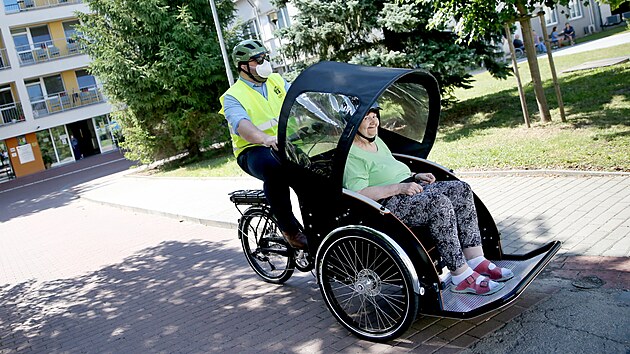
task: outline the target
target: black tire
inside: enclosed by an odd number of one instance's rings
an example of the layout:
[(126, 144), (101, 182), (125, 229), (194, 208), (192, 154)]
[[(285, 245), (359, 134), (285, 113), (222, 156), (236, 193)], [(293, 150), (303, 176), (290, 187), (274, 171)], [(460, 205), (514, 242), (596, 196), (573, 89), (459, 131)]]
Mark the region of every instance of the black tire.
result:
[(329, 309), (338, 321), (355, 335), (368, 340), (381, 342), (398, 337), (408, 329), (415, 319), (418, 308), (418, 297), (414, 292), (411, 274), (403, 262), (398, 252), (389, 244), (378, 236), (358, 230), (338, 237), (322, 246), (318, 273), (321, 292)]
[(291, 277), (294, 271), (294, 266), (293, 249), (288, 246), (281, 233), (275, 218), (267, 208), (255, 206), (246, 210), (239, 223), (239, 236), (246, 259), (254, 271), (264, 280), (271, 283), (282, 284)]

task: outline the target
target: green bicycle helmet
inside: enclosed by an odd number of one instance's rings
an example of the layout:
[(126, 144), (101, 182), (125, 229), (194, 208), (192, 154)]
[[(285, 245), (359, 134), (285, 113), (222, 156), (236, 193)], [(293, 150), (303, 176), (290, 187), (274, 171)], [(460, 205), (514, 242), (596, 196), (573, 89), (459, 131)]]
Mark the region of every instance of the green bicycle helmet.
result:
[(252, 39), (240, 41), (234, 48), (232, 54), (232, 58), (235, 66), (239, 68), (239, 63), (244, 62), (248, 62), (251, 57), (264, 53), (268, 52), (264, 45), (258, 40)]

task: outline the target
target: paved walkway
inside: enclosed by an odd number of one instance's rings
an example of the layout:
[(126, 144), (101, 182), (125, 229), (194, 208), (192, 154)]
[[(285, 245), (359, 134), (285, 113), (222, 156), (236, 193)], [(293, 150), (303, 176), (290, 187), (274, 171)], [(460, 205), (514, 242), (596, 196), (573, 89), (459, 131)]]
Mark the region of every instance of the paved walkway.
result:
[[(31, 204), (32, 211), (8, 217), (0, 227), (0, 352), (125, 352), (334, 353), (457, 352), (469, 347), (472, 352), (488, 352), (488, 346), (497, 352), (524, 351), (524, 345), (547, 338), (518, 328), (528, 324), (557, 334), (552, 343), (576, 353), (581, 345), (602, 345), (613, 351), (624, 352), (630, 349), (628, 338), (628, 302), (626, 295), (630, 276), (630, 175), (502, 174), (464, 176), (489, 209), (503, 232), (503, 248), (507, 253), (522, 253), (555, 238), (564, 242), (562, 250), (546, 270), (512, 306), (466, 321), (420, 316), (409, 331), (397, 340), (381, 344), (362, 341), (348, 334), (328, 312), (311, 274), (297, 273), (282, 287), (261, 282), (243, 260), (234, 226), (239, 214), (229, 201), (227, 193), (235, 189), (260, 187), (260, 182), (250, 178), (212, 178), (200, 179), (140, 177), (125, 171), (79, 184), (70, 184), (63, 179), (86, 175), (89, 167), (76, 165), (78, 171), (48, 176), (41, 183), (35, 175), (27, 187), (39, 187), (45, 194), (22, 201), (17, 195), (25, 187), (15, 184), (0, 193), (0, 206), (10, 202), (9, 210)], [(583, 306), (602, 319), (586, 329), (566, 319)], [(603, 289), (576, 292), (571, 284), (596, 275)], [(60, 179), (61, 191), (43, 187)], [(68, 218), (74, 220), (72, 230), (67, 230)], [(112, 162), (91, 160), (98, 165)], [(535, 310), (542, 305), (543, 315)], [(555, 303), (555, 299), (573, 299)], [(33, 232), (21, 233), (26, 227)]]
[(554, 51), (554, 57), (564, 56), (592, 50), (599, 50), (619, 45), (626, 44), (626, 45), (630, 44), (630, 33), (621, 33), (615, 35), (603, 38), (596, 40), (583, 43), (568, 47), (564, 47), (558, 50)]
[[(505, 253), (524, 253), (552, 240), (559, 240), (564, 242), (560, 254), (624, 257), (630, 257), (630, 174), (575, 176), (517, 176), (463, 177), (472, 187), (489, 209), (502, 233), (502, 243)], [(238, 189), (261, 188), (261, 182), (252, 178), (176, 178), (142, 177), (128, 175), (122, 178), (107, 178), (88, 183), (91, 188), (80, 196), (87, 200), (117, 207), (167, 216), (214, 226), (235, 228), (239, 213), (229, 200), (228, 193)], [(294, 199), (294, 210), (297, 205)], [(295, 214), (300, 215), (296, 208)]]

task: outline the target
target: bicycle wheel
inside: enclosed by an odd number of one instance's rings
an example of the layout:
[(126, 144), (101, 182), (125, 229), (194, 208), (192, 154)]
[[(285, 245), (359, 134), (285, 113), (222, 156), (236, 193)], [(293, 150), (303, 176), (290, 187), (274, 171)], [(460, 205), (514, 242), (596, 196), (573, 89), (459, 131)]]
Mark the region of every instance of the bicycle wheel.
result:
[(239, 223), (239, 235), (245, 256), (252, 269), (264, 280), (271, 283), (281, 284), (290, 278), (294, 271), (294, 264), (293, 251), (287, 244), (282, 235), (275, 219), (271, 213), (267, 208), (255, 206), (246, 210)]
[(412, 277), (396, 250), (378, 236), (358, 231), (353, 235), (346, 235), (340, 237), (321, 250), (322, 254), (319, 266), (319, 281), (322, 294), (330, 310), (340, 323), (358, 337), (374, 341), (384, 341), (397, 337), (406, 331), (414, 321), (418, 308), (418, 298), (413, 290)]

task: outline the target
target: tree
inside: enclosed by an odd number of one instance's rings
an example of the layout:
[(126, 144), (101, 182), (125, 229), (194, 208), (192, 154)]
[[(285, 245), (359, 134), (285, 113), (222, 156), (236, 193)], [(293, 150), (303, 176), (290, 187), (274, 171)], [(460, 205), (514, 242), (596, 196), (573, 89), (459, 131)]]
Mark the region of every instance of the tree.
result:
[(287, 41), (282, 48), (282, 53), (297, 62), (298, 69), (312, 62), (330, 60), (377, 66), (423, 68), (428, 70), (437, 78), (443, 93), (448, 97), (455, 87), (470, 87), (471, 77), (468, 73), (469, 69), (483, 63), (495, 77), (505, 78), (508, 74), (507, 66), (497, 60), (503, 56), (497, 53), (497, 48), (491, 44), (493, 40), (500, 42), (500, 31), (466, 43), (457, 41), (457, 36), (444, 25), (427, 28), (432, 17), (432, 7), (409, 0), (292, 0), (291, 2), (299, 11), (291, 26), (278, 31), (279, 35)]
[[(125, 137), (122, 147), (128, 150), (128, 157), (148, 162), (186, 151), (193, 157), (199, 155), (201, 149), (219, 141), (227, 141), (227, 129), (222, 116), (217, 113), (220, 107), (218, 98), (228, 87), (224, 66), (208, 0), (87, 0), (91, 12), (78, 15), (81, 21), (79, 29), (88, 54), (92, 59), (88, 69), (102, 81), (106, 95), (119, 109), (112, 114), (122, 127)], [(217, 3), (221, 24), (228, 24), (233, 17), (234, 7), (232, 0), (222, 0)]]
[[(431, 25), (439, 27), (447, 20), (455, 20), (457, 24), (455, 26), (458, 37), (465, 41), (473, 41), (499, 31), (504, 24), (519, 21), (521, 28), (530, 71), (541, 118), (543, 122), (551, 121), (551, 117), (544, 92), (532, 36), (531, 19), (537, 9), (541, 4), (541, 0), (486, 0), (482, 1), (472, 0), (416, 0), (420, 3), (431, 4), (435, 9)], [(570, 0), (545, 0), (543, 4), (552, 8), (558, 4), (567, 6)], [(618, 0), (603, 0), (611, 3)]]

